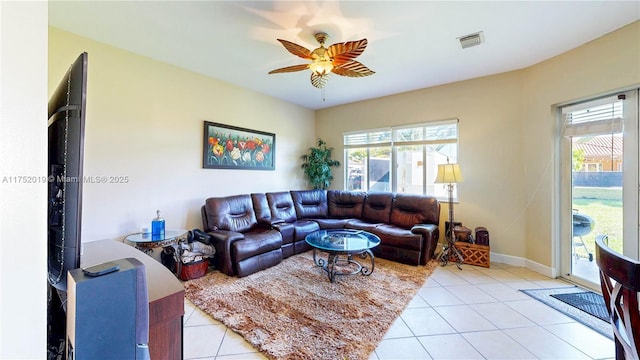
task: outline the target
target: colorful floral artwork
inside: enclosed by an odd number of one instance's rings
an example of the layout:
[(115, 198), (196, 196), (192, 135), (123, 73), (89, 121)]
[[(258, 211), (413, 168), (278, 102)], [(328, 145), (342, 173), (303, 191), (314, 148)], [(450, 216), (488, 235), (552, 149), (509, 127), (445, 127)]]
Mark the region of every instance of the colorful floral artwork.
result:
[(204, 145), (203, 168), (247, 169), (264, 170), (275, 170), (275, 134), (204, 121)]

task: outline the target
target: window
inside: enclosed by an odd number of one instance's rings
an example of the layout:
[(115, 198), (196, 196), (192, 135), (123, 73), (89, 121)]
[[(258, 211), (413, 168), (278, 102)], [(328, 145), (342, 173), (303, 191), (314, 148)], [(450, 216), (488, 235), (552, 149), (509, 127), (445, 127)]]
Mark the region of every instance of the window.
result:
[(590, 172), (599, 172), (601, 171), (600, 164), (598, 163), (584, 163), (582, 167), (583, 171)]
[(635, 259), (638, 255), (638, 115), (638, 98), (636, 89), (558, 107), (558, 153), (557, 164), (558, 174), (556, 178), (558, 194), (556, 221), (558, 225), (557, 245), (560, 261), (560, 273), (573, 281), (592, 287), (598, 287), (597, 266), (593, 260), (595, 252), (595, 239), (601, 236), (613, 250)]
[(440, 184), (433, 184), (437, 171), (437, 165), (447, 163), (447, 157), (451, 163), (457, 162), (458, 133), (458, 119), (451, 120), (345, 133), (344, 137), (345, 159), (345, 189), (350, 190), (375, 191), (388, 191), (401, 193), (430, 194), (443, 198), (447, 198), (448, 194), (445, 187)]

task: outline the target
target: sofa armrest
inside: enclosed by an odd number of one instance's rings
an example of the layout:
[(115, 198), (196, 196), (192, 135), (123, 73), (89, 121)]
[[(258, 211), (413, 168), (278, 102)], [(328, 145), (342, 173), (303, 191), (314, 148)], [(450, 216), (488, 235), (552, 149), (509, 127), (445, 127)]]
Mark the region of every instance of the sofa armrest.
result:
[(278, 223), (274, 224), (273, 228), (280, 232), (281, 235), (283, 240), (283, 244), (288, 244), (294, 241), (294, 233), (295, 229), (293, 224), (282, 221)]
[(423, 241), (423, 250), (420, 261), (420, 265), (425, 265), (429, 260), (433, 258), (438, 243), (439, 237), (439, 229), (437, 225), (433, 224), (415, 224), (411, 229), (411, 233), (422, 235)]
[(411, 232), (417, 234), (421, 234), (424, 236), (433, 236), (431, 235), (434, 231), (438, 231), (438, 226), (434, 224), (416, 224), (411, 228)]
[(274, 228), (276, 225), (285, 223), (286, 222), (282, 219), (276, 218), (273, 218), (269, 219), (265, 219), (258, 221), (259, 225), (268, 227), (269, 228)]
[(231, 276), (235, 275), (235, 270), (233, 266), (234, 262), (232, 258), (231, 246), (233, 242), (244, 239), (244, 235), (238, 232), (223, 230), (217, 230), (208, 232), (212, 237), (212, 244), (216, 250), (216, 254), (214, 258), (214, 264), (216, 268), (227, 275)]

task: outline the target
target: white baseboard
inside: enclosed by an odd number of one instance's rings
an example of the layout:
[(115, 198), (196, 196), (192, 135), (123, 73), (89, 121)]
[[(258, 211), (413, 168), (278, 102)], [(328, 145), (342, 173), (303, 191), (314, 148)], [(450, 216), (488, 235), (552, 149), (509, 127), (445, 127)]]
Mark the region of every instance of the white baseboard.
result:
[(528, 259), (520, 257), (491, 252), (491, 262), (495, 262), (502, 263), (514, 266), (524, 267), (531, 270), (551, 278), (555, 278), (558, 276), (556, 268), (549, 267)]

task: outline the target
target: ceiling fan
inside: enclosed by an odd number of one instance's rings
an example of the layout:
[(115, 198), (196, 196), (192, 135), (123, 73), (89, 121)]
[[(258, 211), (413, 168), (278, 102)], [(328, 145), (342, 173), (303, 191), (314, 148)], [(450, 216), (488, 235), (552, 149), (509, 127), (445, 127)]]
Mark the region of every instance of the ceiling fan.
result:
[(327, 81), (330, 73), (350, 77), (362, 77), (371, 75), (375, 73), (360, 62), (353, 60), (363, 53), (368, 43), (367, 39), (332, 44), (326, 49), (324, 45), (329, 36), (325, 33), (321, 32), (314, 35), (315, 38), (321, 46), (312, 51), (302, 46), (286, 40), (278, 39), (289, 52), (304, 59), (311, 60), (311, 63), (290, 66), (273, 70), (268, 74), (302, 71), (307, 69), (311, 69), (311, 81), (312, 85), (318, 88), (323, 88)]

